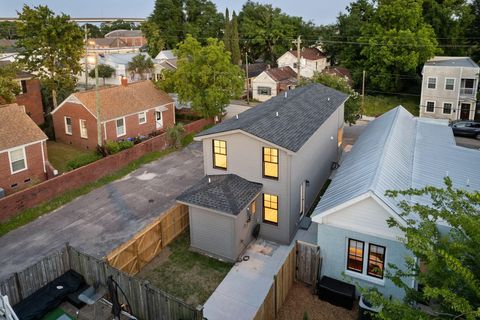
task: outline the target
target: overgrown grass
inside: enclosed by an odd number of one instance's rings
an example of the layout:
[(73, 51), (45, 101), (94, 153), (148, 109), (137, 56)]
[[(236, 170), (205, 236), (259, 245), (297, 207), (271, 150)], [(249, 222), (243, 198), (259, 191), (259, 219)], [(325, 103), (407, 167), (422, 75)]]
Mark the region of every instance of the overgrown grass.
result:
[(413, 96), (371, 96), (365, 95), (365, 101), (364, 110), (363, 114), (367, 116), (378, 116), (400, 105), (404, 107), (411, 113), (415, 116), (418, 116), (419, 112), (419, 97)]
[(68, 171), (67, 164), (80, 158), (85, 157), (94, 157), (96, 153), (93, 151), (78, 149), (72, 146), (67, 144), (59, 143), (52, 141), (47, 141), (47, 147), (48, 157), (49, 161), (55, 169), (57, 169), (60, 173)]
[(214, 259), (190, 250), (190, 240), (189, 231), (187, 230), (171, 243), (168, 247), (171, 253), (167, 260), (159, 266), (147, 273), (143, 277), (151, 282), (154, 286), (171, 294), (183, 300), (187, 303), (193, 305), (204, 304), (231, 269), (232, 264)]
[(11, 231), (30, 222), (43, 215), (52, 211), (82, 195), (84, 195), (96, 189), (123, 177), (137, 169), (144, 164), (147, 164), (175, 151), (176, 150), (171, 148), (161, 151), (157, 151), (149, 153), (132, 162), (119, 170), (96, 181), (88, 184), (80, 188), (69, 191), (53, 199), (33, 208), (25, 210), (6, 222), (0, 224), (0, 237)]

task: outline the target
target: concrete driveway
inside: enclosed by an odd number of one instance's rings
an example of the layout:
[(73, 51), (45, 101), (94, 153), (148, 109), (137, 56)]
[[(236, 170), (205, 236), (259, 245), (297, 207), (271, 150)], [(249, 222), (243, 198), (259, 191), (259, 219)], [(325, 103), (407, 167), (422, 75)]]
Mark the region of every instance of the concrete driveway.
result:
[(0, 280), (12, 273), (23, 269), (40, 260), (46, 255), (62, 247), (66, 242), (96, 257), (102, 257), (115, 248), (129, 239), (156, 217), (174, 204), (177, 196), (203, 177), (203, 164), (202, 145), (197, 142), (180, 151), (168, 155), (152, 163), (145, 165), (123, 178), (102, 187), (74, 200), (70, 203), (0, 238), (0, 260), (2, 264), (0, 270)]

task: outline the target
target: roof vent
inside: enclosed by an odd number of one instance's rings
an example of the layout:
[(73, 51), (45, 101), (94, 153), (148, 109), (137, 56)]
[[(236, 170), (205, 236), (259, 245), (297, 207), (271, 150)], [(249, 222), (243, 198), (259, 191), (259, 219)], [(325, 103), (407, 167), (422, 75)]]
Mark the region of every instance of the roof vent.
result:
[(449, 171), (446, 171), (446, 175), (448, 178), (449, 174)]
[(466, 187), (470, 187), (470, 180), (468, 177), (467, 181), (466, 185), (468, 186)]
[(208, 181), (208, 183), (211, 183), (211, 178), (209, 176)]
[(277, 110), (276, 115), (276, 117), (279, 117), (279, 112)]
[(285, 91), (284, 96), (286, 99), (288, 96), (288, 91)]
[(238, 114), (234, 116), (236, 117), (235, 118), (238, 120), (239, 118)]
[(330, 97), (329, 98), (328, 96), (327, 101), (330, 101)]

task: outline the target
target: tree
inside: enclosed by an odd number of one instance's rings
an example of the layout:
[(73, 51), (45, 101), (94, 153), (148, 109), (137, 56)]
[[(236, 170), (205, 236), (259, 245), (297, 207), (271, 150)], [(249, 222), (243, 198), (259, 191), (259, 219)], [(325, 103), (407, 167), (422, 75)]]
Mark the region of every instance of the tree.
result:
[(0, 67), (0, 104), (9, 103), (14, 102), (16, 95), (20, 93), (20, 88), (15, 80), (16, 76), (16, 68), (14, 64), (8, 64)]
[(422, 15), (422, 0), (380, 0), (370, 22), (363, 25), (361, 29), (362, 36), (357, 41), (366, 44), (360, 52), (364, 59), (363, 63), (369, 75), (370, 82), (374, 87), (383, 91), (402, 90), (402, 77), (415, 75), (417, 68), (440, 51), (437, 47), (437, 42), (433, 28), (424, 21)]
[(152, 57), (156, 57), (160, 51), (164, 48), (165, 42), (161, 35), (159, 27), (155, 23), (148, 21), (141, 25), (141, 29), (144, 35), (148, 41), (148, 48), (147, 53)]
[(231, 60), (233, 64), (237, 64), (237, 65), (241, 64), (241, 57), (239, 43), (238, 22), (238, 18), (234, 10), (233, 12), (231, 26), (231, 39), (230, 43), (231, 47)]
[(99, 27), (93, 24), (88, 23), (84, 25), (83, 25), (82, 29), (86, 27), (88, 32), (88, 37), (91, 38), (100, 38), (104, 37), (104, 35)]
[(132, 22), (127, 22), (121, 19), (119, 19), (111, 23), (103, 23), (100, 25), (100, 29), (103, 36), (112, 31), (119, 30), (137, 30), (141, 27)]
[[(156, 0), (155, 3), (154, 10), (148, 19), (148, 21), (156, 25), (160, 31), (161, 35), (165, 42), (165, 46), (167, 49), (171, 49), (175, 48), (177, 44), (183, 37), (183, 13), (182, 9), (183, 5), (183, 0)], [(148, 35), (146, 35), (148, 41), (150, 41)]]
[(228, 8), (226, 8), (225, 13), (225, 22), (224, 31), (223, 40), (225, 47), (226, 50), (231, 53), (232, 49), (232, 41), (231, 43), (232, 37), (232, 26), (231, 22)]
[(140, 54), (133, 57), (131, 62), (128, 63), (127, 67), (127, 71), (128, 71), (134, 74), (140, 74), (141, 79), (144, 79), (144, 73), (150, 72), (154, 69), (154, 64), (151, 58), (147, 56)]
[(177, 53), (178, 59), (178, 63), (177, 70), (173, 73), (166, 73), (166, 83), (173, 82), (175, 91), (178, 95), (181, 102), (191, 102), (193, 110), (197, 112), (206, 118), (214, 117), (224, 111), (225, 106), (229, 103), (231, 98), (239, 95), (243, 88), (242, 72), (238, 66), (231, 64), (230, 59), (230, 54), (226, 52), (223, 42), (212, 38), (207, 39), (207, 45), (203, 46), (195, 39), (189, 35), (179, 46)]
[(182, 140), (184, 136), (186, 131), (184, 127), (181, 123), (178, 123), (173, 126), (169, 127), (166, 131), (172, 145), (177, 149), (181, 147), (182, 145)]
[(17, 26), (16, 22), (12, 22), (4, 21), (5, 22), (0, 22), (0, 39), (17, 39), (18, 37), (17, 30)]
[[(103, 64), (99, 64), (98, 67), (98, 76), (101, 78), (103, 78), (103, 82), (105, 86), (106, 77), (107, 78), (109, 78), (114, 74), (115, 70), (115, 69), (109, 65)], [(95, 78), (95, 71), (94, 69), (89, 72), (89, 77), (94, 78)]]
[(312, 79), (306, 81), (301, 84), (312, 83), (319, 83), (349, 95), (349, 99), (346, 101), (344, 111), (344, 118), (346, 123), (353, 124), (357, 121), (357, 117), (360, 113), (360, 98), (358, 93), (354, 91), (348, 83), (346, 79), (333, 75), (320, 73), (316, 73)]
[(468, 33), (470, 38), (471, 38), (469, 42), (470, 50), (469, 54), (475, 61), (480, 63), (480, 28), (477, 26), (480, 26), (480, 0), (473, 0), (470, 6), (473, 18), (473, 20), (468, 29)]
[[(404, 289), (406, 294), (406, 303), (385, 298), (375, 291), (369, 291), (368, 299), (378, 305), (382, 304), (383, 308), (379, 318), (386, 319), (428, 319), (433, 318), (413, 306), (415, 301), (434, 301), (436, 306), (434, 310), (437, 314), (436, 318), (463, 319), (478, 319), (480, 315), (480, 241), (480, 191), (469, 192), (454, 188), (452, 180), (448, 176), (445, 180), (445, 188), (427, 187), (402, 191), (387, 191), (387, 195), (394, 198), (400, 197), (409, 199), (421, 197), (431, 200), (431, 204), (421, 204), (406, 200), (400, 201), (401, 214), (407, 225), (402, 225), (392, 219), (388, 219), (389, 226), (399, 228), (405, 235), (402, 241), (418, 260), (410, 258), (406, 260), (407, 270), (400, 270), (394, 266), (390, 266), (394, 271), (386, 274), (396, 285)], [(404, 283), (405, 276), (414, 276), (423, 287), (420, 293), (409, 287), (409, 283)], [(438, 223), (452, 227), (440, 227)], [(414, 215), (419, 219), (410, 219)]]
[(221, 30), (223, 27), (224, 18), (222, 14), (218, 12), (215, 4), (208, 0), (184, 0), (184, 4), (185, 12), (183, 17), (184, 23), (184, 29), (183, 34), (185, 37), (188, 33), (191, 35), (203, 44), (206, 44), (206, 40), (209, 38), (217, 38), (221, 36)]
[(51, 91), (52, 97), (53, 107), (57, 108), (57, 92), (63, 87), (71, 87), (75, 85), (76, 81), (75, 75), (79, 73), (81, 69), (80, 62), (84, 52), (83, 33), (78, 25), (74, 22), (70, 21), (70, 17), (64, 14), (56, 15), (46, 6), (40, 6), (33, 8), (25, 4), (22, 11), (19, 15), (18, 32), (20, 38), (18, 41), (18, 46), (24, 48), (19, 57), (19, 62), (23, 64), (29, 72), (35, 73), (41, 80), (46, 87)]

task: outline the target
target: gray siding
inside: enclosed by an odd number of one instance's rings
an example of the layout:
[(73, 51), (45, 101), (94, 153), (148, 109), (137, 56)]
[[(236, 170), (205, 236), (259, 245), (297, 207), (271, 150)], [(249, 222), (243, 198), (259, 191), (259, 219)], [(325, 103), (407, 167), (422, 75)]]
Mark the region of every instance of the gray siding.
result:
[[(386, 257), (385, 266), (387, 267), (389, 263), (396, 265), (400, 268), (405, 269), (405, 257), (412, 255), (401, 242), (389, 240), (331, 226), (322, 224), (318, 224), (318, 241), (322, 258), (322, 268), (321, 272), (322, 276), (328, 276), (343, 281), (350, 282), (364, 288), (369, 287), (375, 287), (388, 298), (389, 296), (399, 299), (404, 298), (404, 291), (393, 284), (390, 280), (386, 279), (383, 285), (364, 280), (356, 277), (354, 278), (345, 274), (347, 257), (347, 239), (350, 238), (365, 242), (365, 248), (370, 243), (386, 247)], [(413, 278), (404, 281), (409, 284), (413, 285)], [(365, 275), (365, 279), (370, 277)]]
[(251, 215), (251, 219), (252, 220), (248, 221), (248, 216), (247, 209), (245, 209), (237, 216), (235, 226), (235, 256), (238, 257), (241, 255), (248, 245), (253, 239), (252, 233), (253, 229), (257, 223), (261, 223), (262, 218), (260, 208), (261, 199), (261, 195), (255, 200), (256, 206), (256, 215)]

